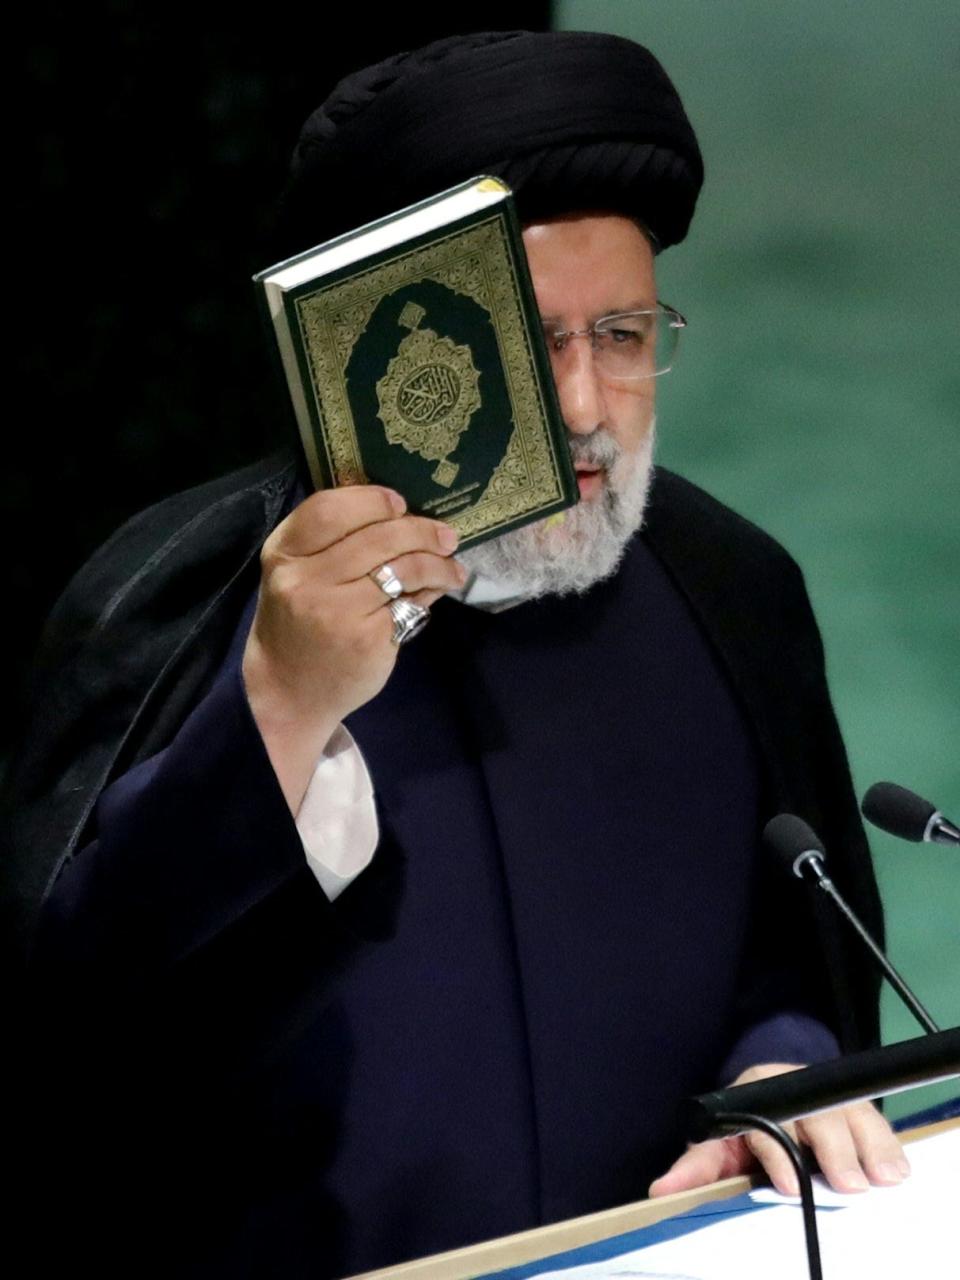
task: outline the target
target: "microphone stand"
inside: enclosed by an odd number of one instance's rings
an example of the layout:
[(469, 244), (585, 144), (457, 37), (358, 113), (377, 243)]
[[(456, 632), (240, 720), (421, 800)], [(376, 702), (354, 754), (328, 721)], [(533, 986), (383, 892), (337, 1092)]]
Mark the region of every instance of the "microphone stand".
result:
[(823, 872), (821, 859), (814, 853), (806, 853), (796, 861), (804, 864), (800, 873), (809, 882), (815, 883), (818, 888), (827, 893), (867, 947), (880, 969), (906, 1006), (927, 1033), (937, 1033), (940, 1029), (920, 1001), (908, 986), (838, 891), (831, 878)]
[(787, 1153), (797, 1174), (800, 1190), (810, 1280), (823, 1280), (811, 1179), (799, 1149), (780, 1124), (843, 1105), (886, 1096), (915, 1087), (960, 1077), (960, 1026), (878, 1049), (868, 1050), (751, 1083), (714, 1091), (690, 1100), (687, 1106), (688, 1129), (694, 1142), (717, 1136), (733, 1136), (756, 1127), (775, 1139)]

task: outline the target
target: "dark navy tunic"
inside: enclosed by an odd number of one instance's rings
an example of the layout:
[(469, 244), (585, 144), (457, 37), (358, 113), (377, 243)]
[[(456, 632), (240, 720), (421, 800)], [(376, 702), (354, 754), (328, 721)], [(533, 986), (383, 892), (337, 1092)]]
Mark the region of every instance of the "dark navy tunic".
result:
[(784, 942), (803, 931), (777, 901), (777, 935), (767, 928), (775, 894), (756, 858), (763, 778), (752, 733), (716, 654), (676, 586), (642, 539), (636, 539), (620, 573), (585, 596), (532, 602), (493, 616), (442, 600), (422, 637), (404, 649), (384, 692), (347, 720), (374, 777), (382, 841), (371, 866), (331, 905), (312, 878), (244, 698), (238, 667), (244, 628), (215, 681), (169, 746), (110, 785), (98, 804), (97, 840), (64, 871), (46, 911), (39, 953), (61, 983), (65, 965), (87, 966), (84, 1043), (74, 1067), (89, 1093), (90, 1139), (109, 1155), (105, 1195), (112, 1239), (146, 1239), (185, 1276), (342, 1276), (641, 1197), (684, 1147), (678, 1104), (758, 1060), (815, 1060), (836, 1048), (799, 956), (784, 958)]

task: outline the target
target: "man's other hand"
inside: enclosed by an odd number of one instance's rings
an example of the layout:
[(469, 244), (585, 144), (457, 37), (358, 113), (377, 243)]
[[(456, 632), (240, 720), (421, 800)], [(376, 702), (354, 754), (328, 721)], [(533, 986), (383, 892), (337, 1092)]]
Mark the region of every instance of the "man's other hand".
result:
[(412, 601), (428, 607), (447, 591), (464, 585), (465, 571), (450, 557), (458, 542), (454, 530), (442, 522), (406, 513), (404, 499), (391, 490), (373, 485), (320, 491), (307, 498), (270, 534), (261, 553), (261, 583), (255, 615), (243, 656), (242, 671), (249, 703), (291, 812), (296, 813), (317, 761), (339, 722), (378, 693), (393, 670), (397, 655), (389, 597), (369, 575), (389, 563)]
[[(873, 1185), (895, 1185), (909, 1175), (910, 1167), (900, 1143), (882, 1114), (871, 1103), (862, 1103), (818, 1114), (784, 1126), (794, 1139), (809, 1148), (829, 1184), (839, 1192), (859, 1192)], [(795, 1197), (800, 1192), (792, 1165), (784, 1150), (768, 1135), (754, 1131), (737, 1137), (714, 1139), (691, 1145), (664, 1175), (651, 1184), (648, 1195), (656, 1197), (683, 1191), (762, 1168), (778, 1191)], [(753, 1066), (733, 1080), (734, 1085), (751, 1083), (784, 1072), (799, 1069), (799, 1065), (778, 1063)]]

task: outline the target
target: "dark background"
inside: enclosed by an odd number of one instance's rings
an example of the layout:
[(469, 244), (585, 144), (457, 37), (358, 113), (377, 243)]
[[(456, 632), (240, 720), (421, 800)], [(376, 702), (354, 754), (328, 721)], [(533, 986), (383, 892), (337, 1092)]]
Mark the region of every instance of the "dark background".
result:
[[(825, 0), (784, 7), (765, 0), (555, 0), (555, 25), (617, 31), (650, 44), (678, 85), (706, 155), (707, 180), (689, 240), (658, 262), (661, 294), (690, 320), (677, 369), (658, 389), (660, 457), (778, 536), (802, 564), (825, 639), (831, 684), (858, 791), (887, 776), (927, 793), (955, 817), (960, 805), (960, 506), (956, 498), (960, 461), (960, 255), (957, 251), (960, 30), (956, 0), (878, 0), (847, 7)], [(277, 0), (250, 18), (224, 5), (91, 4), (76, 10), (44, 0), (6, 22), (15, 83), (7, 131), (15, 222), (8, 239), (8, 313), (15, 347), (2, 482), (7, 681), (0, 699), (0, 754), (10, 740), (10, 716), (42, 618), (69, 575), (121, 520), (150, 501), (260, 455), (283, 434), (248, 277), (265, 264), (262, 246), (300, 124), (345, 71), (456, 30), (548, 26), (549, 4), (461, 3), (443, 27), (388, 10), (337, 6), (334, 32), (319, 8)], [(918, 849), (872, 833), (892, 954), (943, 1026), (960, 1020), (957, 945), (960, 879), (948, 850)], [(886, 1041), (916, 1034), (913, 1024), (892, 998), (883, 1007)], [(890, 1106), (894, 1114), (922, 1104), (907, 1093)]]
[(10, 677), (0, 697), (1, 752), (9, 745), (21, 685), (44, 617), (72, 572), (127, 516), (165, 495), (243, 464), (277, 447), (285, 432), (249, 277), (267, 264), (273, 212), (300, 126), (343, 74), (395, 52), (459, 31), (549, 27), (549, 3), (460, 3), (441, 21), (418, 17), (410, 6), (322, 6), (279, 1), (257, 6), (97, 3), (74, 7), (42, 1), (17, 18), (10, 38), (16, 61), (10, 134), (21, 152), (11, 172), (15, 223), (9, 239), (8, 314), (12, 326), (14, 382), (2, 492), (6, 567), (4, 640)]

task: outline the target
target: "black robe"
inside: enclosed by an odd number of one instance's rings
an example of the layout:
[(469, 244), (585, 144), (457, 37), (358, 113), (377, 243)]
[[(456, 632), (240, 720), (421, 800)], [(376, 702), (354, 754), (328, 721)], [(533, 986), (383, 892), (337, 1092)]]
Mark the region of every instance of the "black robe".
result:
[[(199, 1241), (196, 1274), (344, 1274), (637, 1197), (683, 1145), (675, 1104), (752, 1062), (826, 1051), (815, 1028), (826, 1023), (849, 1048), (876, 1037), (876, 982), (827, 922), (816, 939), (806, 895), (757, 858), (756, 832), (778, 810), (799, 813), (823, 836), (839, 886), (879, 933), (879, 903), (824, 677), (821, 647), (797, 567), (770, 539), (679, 478), (658, 472), (646, 529), (615, 578), (580, 598), (539, 601), (493, 617), (441, 601), (426, 635), (404, 651), (385, 692), (350, 719), (377, 786), (383, 839), (373, 866), (331, 907), (313, 881), (243, 698), (237, 670), (238, 619), (255, 586), (258, 547), (291, 501), (293, 471), (271, 464), (171, 500), (123, 529), (72, 583), (47, 629), (45, 708), (18, 770), (19, 807), (5, 876), (23, 953), (30, 949), (28, 1123), (82, 1180), (84, 1142), (101, 1144), (115, 1172), (104, 1184), (112, 1226), (101, 1234), (90, 1198), (78, 1197), (74, 1233), (119, 1242), (118, 1219), (155, 1243), (158, 1225), (187, 1273), (179, 1243), (190, 1230)], [(58, 1106), (49, 1091), (63, 1077), (87, 1099)], [(36, 1181), (51, 1173), (45, 1146)]]

